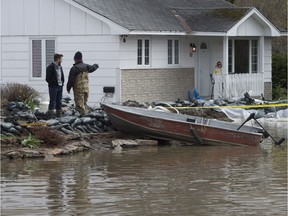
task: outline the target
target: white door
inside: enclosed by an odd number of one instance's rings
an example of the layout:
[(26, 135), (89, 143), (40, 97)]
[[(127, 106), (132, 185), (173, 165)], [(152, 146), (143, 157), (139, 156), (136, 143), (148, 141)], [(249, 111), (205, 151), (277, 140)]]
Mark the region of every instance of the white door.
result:
[(204, 40), (199, 39), (201, 40), (199, 40), (198, 57), (198, 88), (200, 96), (205, 97), (210, 97), (211, 95), (211, 88), (212, 90), (210, 77), (211, 69), (210, 60), (209, 41), (208, 39)]

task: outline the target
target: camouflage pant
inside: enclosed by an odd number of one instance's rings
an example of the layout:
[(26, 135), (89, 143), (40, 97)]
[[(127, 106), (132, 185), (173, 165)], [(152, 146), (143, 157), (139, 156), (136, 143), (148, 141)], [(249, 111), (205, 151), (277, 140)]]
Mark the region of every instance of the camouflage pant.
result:
[(83, 115), (84, 114), (87, 112), (87, 107), (86, 109), (87, 105), (88, 97), (89, 93), (87, 92), (79, 92), (75, 91), (74, 93), (74, 97), (76, 108), (76, 109), (79, 113)]

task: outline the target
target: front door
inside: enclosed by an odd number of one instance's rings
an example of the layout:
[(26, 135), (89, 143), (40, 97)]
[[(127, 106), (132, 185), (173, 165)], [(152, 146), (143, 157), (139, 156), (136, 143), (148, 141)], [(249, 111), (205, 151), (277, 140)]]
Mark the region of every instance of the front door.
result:
[(210, 97), (211, 95), (211, 84), (210, 75), (211, 71), (210, 58), (209, 45), (209, 41), (208, 39), (202, 40), (200, 39), (199, 41), (198, 62), (199, 63), (198, 68), (198, 89), (201, 97)]

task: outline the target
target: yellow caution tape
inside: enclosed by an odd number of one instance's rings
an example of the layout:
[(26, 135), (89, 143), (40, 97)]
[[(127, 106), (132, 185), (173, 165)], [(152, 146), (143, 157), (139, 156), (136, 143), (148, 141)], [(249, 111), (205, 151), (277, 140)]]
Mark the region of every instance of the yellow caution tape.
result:
[(45, 122), (33, 122), (31, 123), (23, 123), (19, 125), (21, 126), (45, 126), (49, 125)]
[[(235, 105), (231, 106), (208, 106), (202, 107), (204, 106), (200, 107), (174, 107), (174, 108), (179, 109), (200, 109), (207, 108), (205, 109), (209, 108), (207, 109), (216, 108), (245, 108), (243, 109), (252, 108), (259, 108), (276, 107), (286, 107), (284, 106), (288, 107), (288, 104), (260, 104), (258, 105), (247, 105), (239, 106)], [(174, 109), (170, 107), (169, 107), (164, 107), (168, 109)]]

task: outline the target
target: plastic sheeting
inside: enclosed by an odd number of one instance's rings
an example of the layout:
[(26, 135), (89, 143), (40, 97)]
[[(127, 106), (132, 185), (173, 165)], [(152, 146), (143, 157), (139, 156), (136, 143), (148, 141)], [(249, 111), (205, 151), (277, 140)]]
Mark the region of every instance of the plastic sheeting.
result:
[[(272, 121), (287, 122), (288, 120), (288, 109), (282, 110), (280, 110), (276, 112), (265, 114), (263, 110), (247, 110), (240, 108), (222, 108), (220, 109), (224, 114), (225, 112), (225, 115), (236, 123), (240, 124), (246, 120), (249, 116), (251, 113), (255, 113), (256, 118), (260, 120), (266, 121), (267, 120)], [(245, 124), (253, 126), (256, 124), (252, 122), (254, 121), (250, 121), (250, 123), (248, 122)]]

